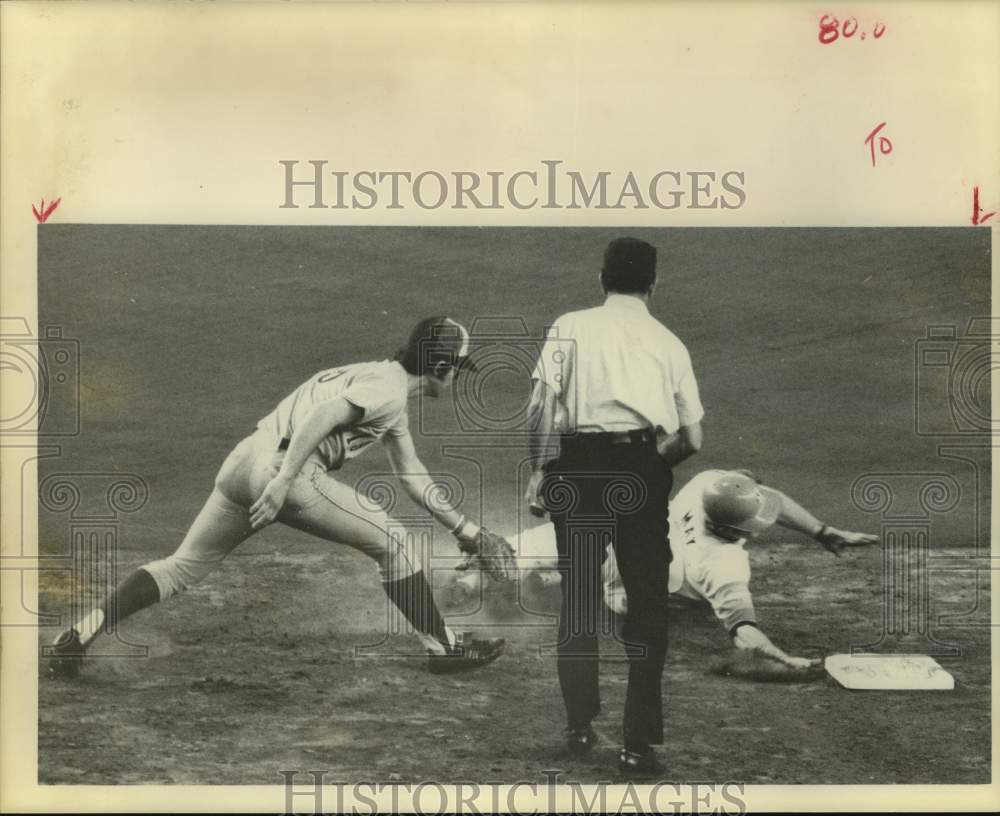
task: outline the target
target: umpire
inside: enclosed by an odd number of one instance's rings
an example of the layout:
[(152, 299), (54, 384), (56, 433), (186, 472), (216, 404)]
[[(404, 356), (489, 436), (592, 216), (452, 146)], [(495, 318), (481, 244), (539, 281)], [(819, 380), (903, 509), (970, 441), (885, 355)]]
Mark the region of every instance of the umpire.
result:
[(526, 497), (534, 510), (547, 509), (555, 526), (562, 588), (557, 665), (568, 722), (566, 741), (571, 753), (586, 754), (597, 739), (590, 722), (601, 711), (598, 678), (598, 624), (600, 620), (601, 570), (606, 542), (612, 542), (629, 602), (622, 633), (630, 666), (624, 716), (624, 744), (618, 767), (625, 775), (650, 776), (663, 771), (652, 746), (664, 742), (661, 687), (667, 640), (668, 499), (672, 484), (671, 468), (701, 448), (703, 411), (689, 355), (683, 343), (647, 311), (656, 283), (656, 248), (643, 241), (627, 237), (614, 240), (606, 247), (600, 281), (607, 300), (600, 306), (563, 315), (552, 325), (533, 374), (531, 451), (533, 470)]

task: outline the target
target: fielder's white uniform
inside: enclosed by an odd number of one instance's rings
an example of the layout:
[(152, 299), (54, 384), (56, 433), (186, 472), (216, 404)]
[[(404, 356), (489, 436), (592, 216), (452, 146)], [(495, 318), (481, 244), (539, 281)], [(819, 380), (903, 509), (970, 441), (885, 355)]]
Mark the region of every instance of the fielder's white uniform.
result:
[(324, 539), (346, 543), (375, 559), (384, 580), (399, 580), (419, 570), (406, 541), (390, 533), (387, 514), (329, 474), (387, 434), (398, 436), (408, 435), (407, 404), (407, 375), (400, 363), (389, 360), (348, 365), (319, 372), (280, 402), (276, 409), (259, 421), (256, 432), (239, 443), (226, 459), (216, 477), (214, 489), (175, 554), (143, 566), (157, 583), (162, 601), (204, 579), (237, 546), (253, 534), (248, 510), (280, 467), (284, 455), (282, 440), (288, 440), (313, 406), (338, 397), (363, 410), (362, 419), (350, 428), (337, 429), (323, 440), (294, 479), (286, 501), (276, 520)]
[[(744, 546), (746, 538), (734, 542), (718, 537), (706, 528), (702, 498), (703, 490), (726, 471), (706, 470), (693, 477), (670, 502), (670, 542), (673, 558), (669, 571), (669, 593), (693, 600), (708, 602), (719, 620), (730, 631), (740, 622), (757, 622), (749, 587), (750, 575), (749, 556)], [(550, 523), (526, 531), (509, 539), (517, 552), (519, 569), (556, 570), (558, 565), (554, 528)], [(613, 549), (609, 545), (604, 566), (604, 598), (608, 606), (621, 615), (626, 611), (627, 603), (623, 584), (616, 565)]]

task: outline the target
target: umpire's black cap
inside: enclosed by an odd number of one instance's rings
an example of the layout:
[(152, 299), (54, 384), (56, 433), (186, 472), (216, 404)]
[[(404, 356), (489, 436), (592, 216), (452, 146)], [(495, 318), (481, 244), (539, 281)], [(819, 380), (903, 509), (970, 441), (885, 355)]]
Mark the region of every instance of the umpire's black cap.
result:
[(614, 292), (642, 294), (648, 292), (656, 281), (657, 249), (646, 241), (630, 237), (622, 237), (611, 241), (605, 251), (601, 277), (602, 283), (606, 290)]

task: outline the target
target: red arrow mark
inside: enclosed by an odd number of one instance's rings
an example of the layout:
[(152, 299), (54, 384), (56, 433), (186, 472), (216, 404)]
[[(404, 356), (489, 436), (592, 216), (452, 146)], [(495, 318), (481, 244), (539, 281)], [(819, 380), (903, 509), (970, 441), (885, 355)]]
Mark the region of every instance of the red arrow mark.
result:
[(54, 200), (46, 207), (44, 199), (42, 199), (38, 209), (32, 204), (32, 211), (38, 223), (45, 223), (49, 217), (59, 205), (61, 201), (61, 197)]
[(984, 223), (996, 214), (996, 211), (986, 213), (980, 206), (979, 199), (979, 187), (975, 185), (973, 192), (973, 212), (971, 221), (973, 225), (979, 225)]

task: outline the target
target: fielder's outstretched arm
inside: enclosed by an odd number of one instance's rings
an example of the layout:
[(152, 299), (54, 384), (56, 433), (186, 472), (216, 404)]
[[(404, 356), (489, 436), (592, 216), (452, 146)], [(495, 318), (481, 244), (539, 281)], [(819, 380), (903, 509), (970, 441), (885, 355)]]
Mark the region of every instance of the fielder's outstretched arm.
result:
[(442, 497), (445, 489), (433, 480), (418, 455), (411, 435), (407, 433), (399, 436), (386, 435), (382, 440), (392, 468), (407, 494), (414, 502), (423, 507), (439, 522), (460, 539), (474, 539), (479, 530), (479, 525), (456, 510)]
[(391, 466), (411, 499), (422, 506), (454, 535), (458, 542), (458, 549), (468, 557), (458, 569), (468, 569), (475, 562), (494, 579), (502, 581), (510, 580), (516, 573), (515, 554), (509, 542), (454, 509), (446, 499), (446, 489), (431, 478), (417, 454), (410, 433), (397, 436), (384, 436), (383, 440)]
[(878, 536), (841, 530), (825, 525), (798, 503), (781, 491), (769, 487), (767, 488), (780, 497), (782, 505), (777, 524), (809, 535), (837, 556), (846, 546), (858, 546), (878, 543)]
[(274, 520), (284, 504), (293, 479), (298, 475), (306, 461), (324, 438), (338, 428), (351, 426), (363, 417), (363, 410), (342, 398), (336, 398), (326, 402), (318, 403), (311, 408), (302, 423), (294, 430), (278, 474), (268, 482), (261, 495), (250, 509), (250, 520), (254, 529), (259, 529)]

